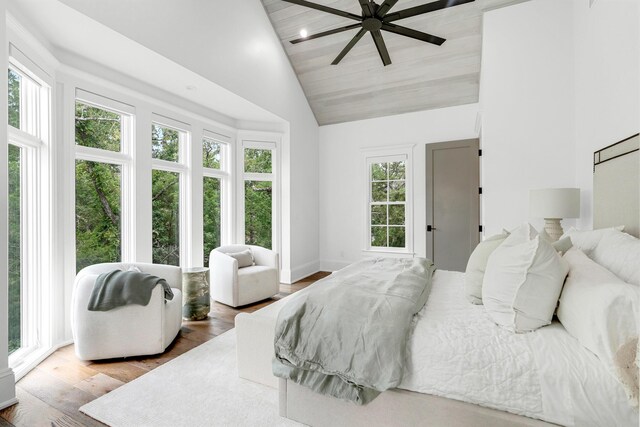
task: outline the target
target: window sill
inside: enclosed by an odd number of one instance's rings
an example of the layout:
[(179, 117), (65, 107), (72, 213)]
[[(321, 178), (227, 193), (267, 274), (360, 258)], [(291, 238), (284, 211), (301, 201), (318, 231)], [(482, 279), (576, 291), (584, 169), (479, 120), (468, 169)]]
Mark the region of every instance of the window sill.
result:
[(389, 257), (398, 258), (411, 258), (415, 256), (415, 252), (405, 249), (399, 250), (389, 249), (385, 249), (381, 248), (379, 249), (366, 249), (362, 250), (362, 253), (369, 256), (382, 255)]

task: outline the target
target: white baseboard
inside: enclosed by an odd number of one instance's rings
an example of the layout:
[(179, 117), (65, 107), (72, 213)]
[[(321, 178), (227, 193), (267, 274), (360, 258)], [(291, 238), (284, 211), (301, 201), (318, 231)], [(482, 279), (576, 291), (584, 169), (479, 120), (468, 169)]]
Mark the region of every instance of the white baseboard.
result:
[(351, 264), (351, 262), (340, 260), (321, 260), (320, 263), (320, 271), (329, 271), (331, 272), (339, 270), (346, 267)]
[(15, 382), (15, 377), (12, 368), (6, 368), (0, 371), (0, 410), (15, 404), (19, 402), (16, 397)]
[(313, 261), (308, 263), (290, 270), (281, 270), (280, 282), (288, 284), (294, 283), (299, 280), (303, 279), (319, 271), (319, 261)]

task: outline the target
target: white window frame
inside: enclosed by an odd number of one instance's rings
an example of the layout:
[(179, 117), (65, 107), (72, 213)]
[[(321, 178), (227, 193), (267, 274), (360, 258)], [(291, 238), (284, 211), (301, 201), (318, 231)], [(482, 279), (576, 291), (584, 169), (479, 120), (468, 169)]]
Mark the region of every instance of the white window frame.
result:
[[(232, 209), (233, 205), (231, 200), (232, 186), (232, 155), (231, 138), (205, 129), (201, 139), (200, 151), (202, 152), (202, 145), (204, 138), (220, 145), (221, 150), (220, 157), (220, 168), (217, 169), (205, 167), (202, 161), (202, 178), (215, 178), (220, 179), (221, 187), (221, 219), (220, 223), (221, 231), (220, 236), (222, 245), (231, 243), (232, 237)], [(203, 226), (202, 233), (204, 237), (204, 209), (202, 213), (203, 221)], [(204, 203), (204, 192), (203, 183), (201, 181), (203, 201)]]
[[(193, 196), (192, 191), (193, 186), (191, 173), (192, 157), (192, 147), (191, 140), (192, 134), (191, 125), (156, 113), (152, 114), (152, 126), (156, 125), (179, 132), (179, 140), (178, 161), (170, 161), (153, 158), (151, 152), (151, 170), (158, 170), (167, 172), (178, 173), (179, 179), (179, 246), (179, 266), (184, 267), (190, 266), (191, 262), (193, 237), (191, 220), (187, 220), (192, 217), (192, 200)], [(150, 251), (153, 253), (153, 246)]]
[[(384, 148), (369, 148), (363, 150), (364, 183), (366, 187), (364, 192), (365, 196), (364, 204), (365, 210), (364, 248), (363, 252), (368, 253), (382, 253), (402, 255), (414, 255), (413, 242), (413, 231), (414, 227), (413, 220), (413, 145)], [(405, 248), (380, 247), (375, 247), (371, 246), (371, 211), (370, 206), (372, 205), (371, 182), (371, 165), (377, 163), (405, 161), (405, 201), (396, 203), (392, 202), (385, 202), (385, 204), (397, 204), (404, 203), (405, 207)]]
[[(280, 207), (280, 148), (282, 135), (277, 133), (263, 132), (254, 133), (252, 132), (241, 132), (238, 137), (240, 142), (238, 147), (237, 162), (238, 175), (237, 184), (237, 193), (238, 197), (237, 206), (237, 239), (241, 244), (245, 244), (245, 181), (268, 181), (272, 182), (272, 251), (279, 253), (281, 248), (280, 224), (281, 218)], [(249, 173), (244, 171), (244, 157), (245, 149), (256, 149), (271, 150), (272, 154), (272, 164), (271, 173)]]
[[(120, 167), (121, 184), (120, 207), (121, 252), (120, 256), (121, 262), (132, 262), (135, 256), (134, 213), (134, 200), (135, 188), (133, 164), (135, 121), (135, 108), (126, 104), (77, 88), (73, 105), (74, 123), (73, 133), (74, 147), (73, 180), (74, 184), (73, 195), (74, 216), (75, 214), (75, 179), (76, 161), (80, 160), (115, 165)], [(75, 143), (75, 111), (76, 101), (84, 104), (121, 115), (121, 129), (120, 152), (113, 151), (90, 147), (81, 146)], [(73, 254), (74, 271), (76, 267), (76, 252), (74, 249)], [(74, 236), (76, 231), (74, 226)]]
[(21, 77), (20, 110), (20, 130), (8, 125), (8, 143), (21, 149), (20, 163), (21, 222), (21, 347), (9, 356), (9, 364), (15, 372), (17, 378), (21, 378), (31, 367), (34, 361), (51, 346), (51, 314), (47, 302), (51, 293), (51, 267), (49, 261), (51, 254), (51, 216), (50, 212), (51, 170), (50, 162), (51, 122), (51, 84), (46, 77), (38, 73), (39, 67), (23, 55), (18, 59), (10, 55), (8, 63), (9, 68)]

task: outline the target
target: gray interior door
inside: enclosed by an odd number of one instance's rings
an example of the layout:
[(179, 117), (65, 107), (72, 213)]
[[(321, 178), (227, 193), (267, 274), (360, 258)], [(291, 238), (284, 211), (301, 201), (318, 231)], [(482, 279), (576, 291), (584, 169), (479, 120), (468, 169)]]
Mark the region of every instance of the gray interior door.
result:
[(428, 144), (426, 148), (427, 232), (427, 257), (433, 260), (437, 268), (444, 270), (464, 271), (469, 257), (479, 240), (479, 140), (473, 139), (432, 144)]

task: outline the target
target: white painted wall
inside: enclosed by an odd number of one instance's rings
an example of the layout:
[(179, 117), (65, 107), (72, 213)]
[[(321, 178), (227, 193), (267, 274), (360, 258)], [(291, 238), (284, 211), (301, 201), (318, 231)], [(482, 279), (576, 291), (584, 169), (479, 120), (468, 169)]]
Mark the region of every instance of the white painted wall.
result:
[(320, 127), (320, 253), (322, 270), (335, 270), (363, 257), (364, 241), (366, 188), (362, 148), (379, 147), (390, 147), (411, 144), (415, 144), (413, 153), (414, 239), (414, 252), (422, 257), (426, 255), (425, 168), (425, 145), (431, 143), (478, 137), (475, 127), (478, 108), (477, 103), (461, 106), (339, 124)]
[(155, 0), (140, 0), (124, 4), (118, 0), (105, 0), (98, 2), (88, 2), (81, 0), (63, 0), (63, 3), (150, 49), (193, 71), (289, 122), (289, 136), (283, 140), (283, 210), (282, 214), (283, 234), (283, 280), (292, 275), (294, 280), (307, 272), (316, 272), (318, 264), (318, 126), (298, 81), (260, 0), (235, 1), (232, 8), (219, 2), (194, 0), (166, 0), (159, 8)]
[(528, 189), (551, 187), (572, 187), (576, 185), (575, 170), (574, 65), (573, 1), (533, 0), (513, 6), (485, 13), (483, 25), (483, 47), (480, 102), (482, 111), (482, 149), (483, 215), (486, 235), (495, 234), (503, 228), (510, 228), (528, 220), (540, 227), (542, 220), (529, 217)]
[(592, 197), (593, 177), (592, 172), (593, 152), (636, 133), (640, 132), (640, 3), (636, 0), (601, 0), (595, 2), (591, 8), (588, 1), (576, 1), (574, 11), (575, 75), (576, 178), (578, 184), (582, 189), (582, 209), (581, 226), (591, 227), (593, 222), (592, 211)]

